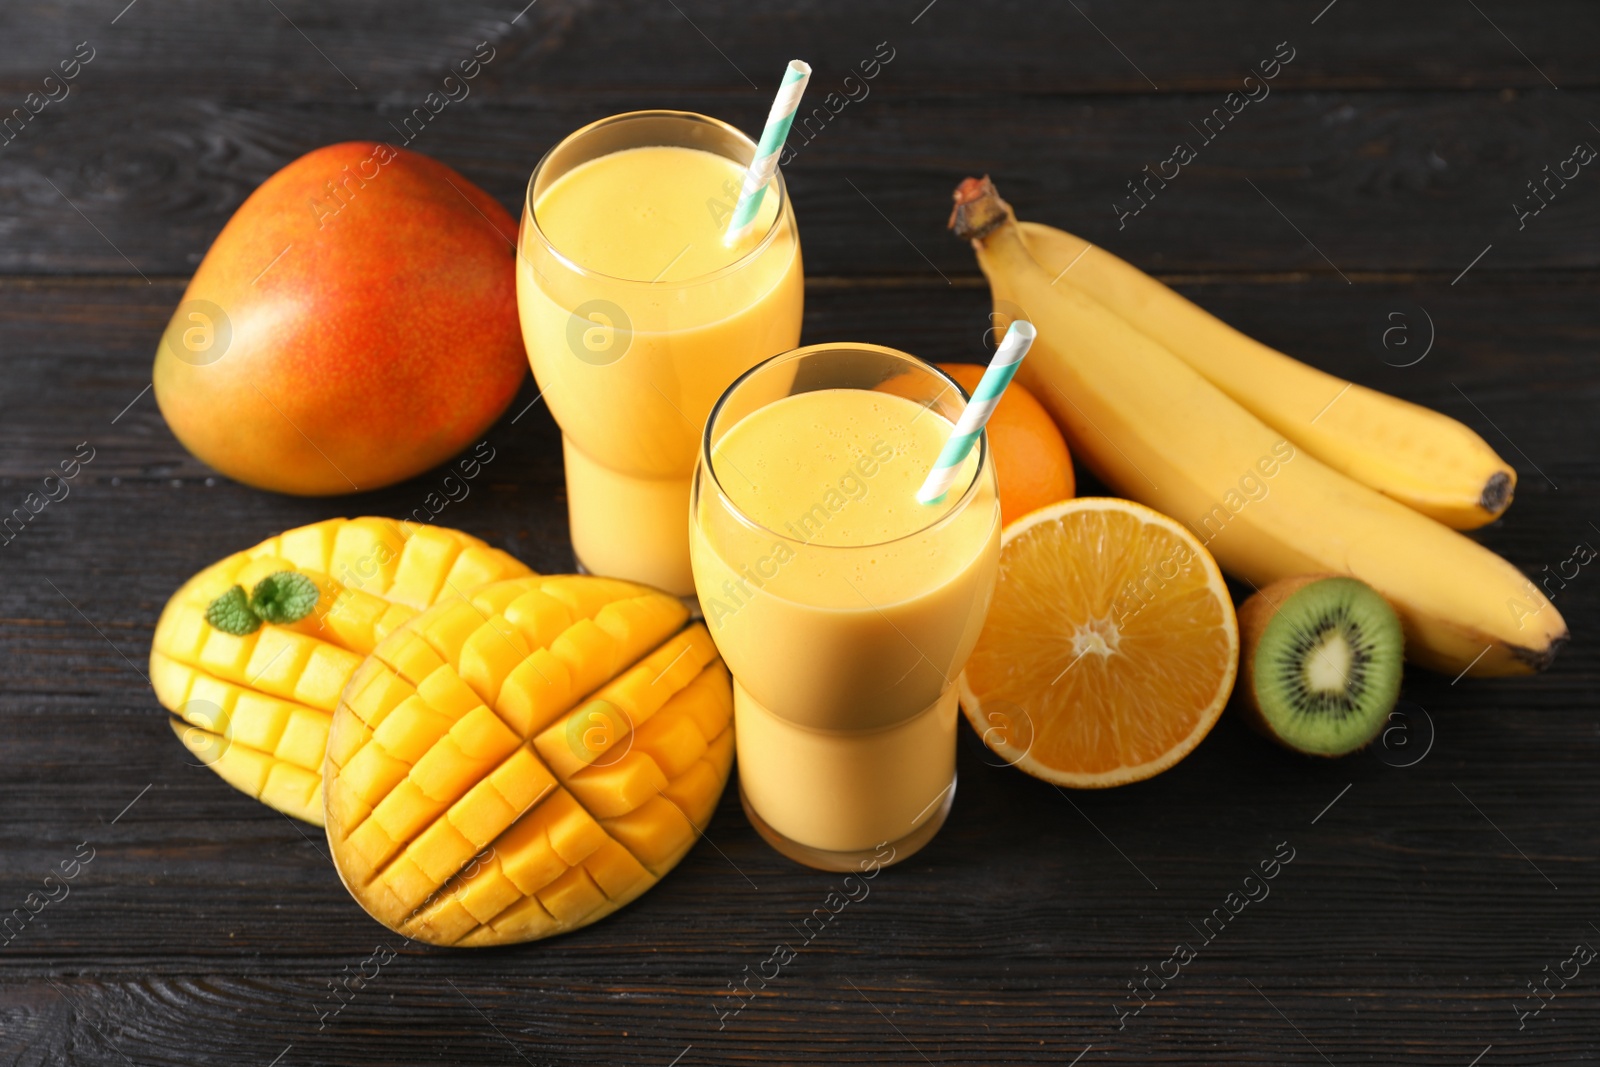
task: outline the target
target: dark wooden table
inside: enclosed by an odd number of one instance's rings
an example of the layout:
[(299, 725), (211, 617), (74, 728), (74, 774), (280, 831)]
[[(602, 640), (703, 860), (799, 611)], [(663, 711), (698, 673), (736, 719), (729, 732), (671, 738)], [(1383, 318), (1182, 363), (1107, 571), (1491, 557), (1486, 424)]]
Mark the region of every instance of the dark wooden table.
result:
[[(1142, 265), (1253, 335), (1329, 370), (1443, 410), (1479, 430), (1520, 472), (1517, 504), (1480, 538), (1541, 580), (1600, 537), (1596, 283), (1600, 278), (1600, 174), (1588, 166), (1534, 216), (1528, 185), (1600, 135), (1600, 8), (1591, 0), (1276, 0), (1260, 3), (816, 2), (773, 6), (693, 0), (315, 4), (306, 0), (78, 0), (0, 6), (0, 114), (10, 112), (85, 41), (93, 55), (69, 89), (0, 143), (0, 505), (7, 513), (85, 441), (94, 460), (0, 555), (0, 915), (20, 906), (58, 863), (93, 849), (71, 889), (0, 947), (0, 1062), (7, 1064), (687, 1064), (737, 1062), (1542, 1065), (1600, 1060), (1600, 964), (1561, 984), (1575, 945), (1600, 946), (1598, 564), (1549, 585), (1576, 638), (1541, 678), (1482, 682), (1409, 674), (1407, 731), (1342, 762), (1292, 759), (1226, 719), (1185, 763), (1145, 785), (1069, 796), (1001, 766), (963, 729), (958, 801), (942, 835), (803, 945), (796, 929), (836, 884), (766, 849), (728, 791), (707, 838), (658, 889), (607, 921), (551, 942), (479, 953), (409, 946), (368, 919), (340, 887), (320, 838), (188, 765), (144, 679), (152, 626), (165, 597), (196, 568), (283, 528), (337, 514), (410, 512), (433, 478), (350, 499), (300, 500), (260, 493), (213, 475), (174, 441), (147, 392), (156, 340), (190, 273), (232, 210), (270, 173), (314, 146), (383, 137), (484, 40), (495, 54), (468, 99), (449, 105), (412, 145), (461, 169), (516, 214), (529, 170), (548, 145), (583, 122), (636, 107), (687, 107), (758, 130), (783, 62), (798, 55), (815, 65), (811, 95), (855, 94), (787, 168), (808, 262), (806, 341), (863, 338), (945, 360), (982, 360), (988, 296), (969, 252), (943, 232), (950, 190), (966, 174), (991, 173), (1022, 216), (1064, 225)], [(448, 519), (548, 571), (570, 568), (557, 430), (542, 407), (490, 434), (501, 458)], [(1283, 49), (1294, 57), (1192, 165), (1120, 228), (1114, 203), (1258, 65)], [(1294, 861), (1135, 1016), (1131, 990), (1278, 849)], [(328, 987), (380, 947), (397, 956), (335, 1017)], [(797, 954), (736, 1016), (730, 992), (783, 942)], [(873, 55), (891, 55), (864, 96), (843, 78)], [(1411, 331), (1404, 353), (1372, 340), (1395, 320)]]

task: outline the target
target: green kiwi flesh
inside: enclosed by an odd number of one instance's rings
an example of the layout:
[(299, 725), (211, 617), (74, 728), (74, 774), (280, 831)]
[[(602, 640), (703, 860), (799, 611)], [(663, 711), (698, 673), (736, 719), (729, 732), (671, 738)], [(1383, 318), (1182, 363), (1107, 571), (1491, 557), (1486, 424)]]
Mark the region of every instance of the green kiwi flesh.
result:
[(1398, 617), (1386, 600), (1366, 584), (1350, 577), (1326, 577), (1288, 583), (1282, 595), (1274, 596), (1274, 586), (1256, 595), (1267, 600), (1265, 626), (1257, 628), (1258, 640), (1247, 644), (1252, 705), (1270, 734), (1292, 749), (1312, 755), (1339, 756), (1362, 748), (1380, 732), (1399, 696), (1403, 658), (1403, 632)]

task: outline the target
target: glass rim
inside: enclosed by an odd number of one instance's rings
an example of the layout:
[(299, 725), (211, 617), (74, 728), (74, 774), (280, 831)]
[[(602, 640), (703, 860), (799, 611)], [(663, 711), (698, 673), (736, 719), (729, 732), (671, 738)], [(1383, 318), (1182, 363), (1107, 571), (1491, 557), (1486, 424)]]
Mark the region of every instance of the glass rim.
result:
[(775, 240), (784, 222), (788, 203), (787, 191), (780, 167), (775, 168), (771, 185), (778, 198), (778, 209), (768, 230), (754, 247), (734, 261), (712, 271), (685, 279), (669, 282), (616, 277), (584, 266), (560, 250), (539, 224), (533, 201), (534, 186), (555, 153), (570, 142), (609, 125), (649, 118), (669, 118), (685, 120), (719, 128), (750, 146), (753, 157), (758, 146), (741, 130), (727, 122), (695, 112), (669, 109), (646, 109), (616, 114), (591, 122), (568, 134), (546, 151), (535, 166), (526, 186), (524, 202), (524, 220), (538, 237), (544, 248), (564, 266), (582, 277), (600, 279), (620, 285), (650, 288), (682, 288), (703, 284), (743, 268), (766, 251)]
[[(748, 516), (723, 486), (712, 452), (712, 431), (728, 399), (750, 378), (763, 370), (819, 352), (831, 350), (864, 350), (900, 359), (944, 382), (968, 403), (971, 397), (960, 383), (933, 363), (899, 349), (870, 343), (841, 341), (822, 343), (796, 348), (767, 358), (744, 372), (725, 389), (708, 414), (702, 434), (699, 462), (705, 469), (730, 514), (747, 528), (769, 535), (785, 543), (807, 549), (847, 552), (881, 548), (924, 535), (952, 521), (969, 507), (991, 462), (987, 429), (981, 431), (978, 438), (979, 459), (975, 475), (954, 505), (924, 525), (897, 537), (882, 541), (848, 545), (830, 545), (802, 540), (772, 529)], [(697, 507), (690, 520), (698, 522)], [(996, 522), (998, 518), (998, 495), (996, 501)]]

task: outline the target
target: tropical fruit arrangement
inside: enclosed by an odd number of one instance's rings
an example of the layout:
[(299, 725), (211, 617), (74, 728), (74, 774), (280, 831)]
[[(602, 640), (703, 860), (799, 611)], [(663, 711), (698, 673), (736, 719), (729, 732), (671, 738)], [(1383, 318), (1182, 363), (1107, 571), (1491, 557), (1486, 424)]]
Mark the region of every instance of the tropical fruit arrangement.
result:
[[(945, 447), (986, 437), (998, 483), (999, 574), (981, 634), (955, 684), (970, 726), (1003, 761), (1060, 787), (1109, 788), (1152, 778), (1193, 752), (1228, 707), (1264, 736), (1297, 753), (1334, 758), (1362, 749), (1381, 732), (1400, 696), (1404, 662), (1462, 677), (1526, 674), (1547, 668), (1568, 636), (1561, 614), (1519, 570), (1463, 534), (1505, 514), (1516, 473), (1471, 429), (1443, 415), (1320, 372), (1243, 335), (1128, 263), (1064, 231), (1019, 220), (987, 178), (962, 182), (950, 221), (990, 282), (997, 324), (1029, 340), (990, 367), (941, 366), (972, 397)], [(682, 860), (712, 817), (735, 758), (733, 683), (710, 633), (676, 596), (614, 577), (543, 575), (469, 534), (433, 525), (362, 516), (294, 528), (207, 566), (175, 591), (154, 628), (149, 679), (190, 755), (241, 792), (290, 817), (324, 827), (337, 875), (371, 917), (409, 938), (440, 945), (487, 946), (539, 939), (590, 924), (639, 897)], [(284, 168), (247, 199), (203, 260), (159, 346), (154, 390), (173, 433), (200, 458), (250, 486), (321, 496), (390, 484), (451, 458), (500, 416), (527, 372), (514, 289), (515, 224), (491, 198), (442, 164), (386, 145), (354, 143), (319, 149)], [(1076, 498), (1074, 455), (1117, 496)], [(858, 498), (877, 467), (863, 465), (838, 485)], [(1224, 572), (1254, 590), (1236, 612)], [(819, 523), (846, 505), (835, 491), (813, 510)], [(739, 585), (772, 579), (766, 558)], [(934, 468), (954, 477), (965, 452)]]
[[(1359, 749), (1378, 735), (1399, 696), (1402, 659), (1456, 676), (1530, 674), (1548, 666), (1568, 635), (1560, 613), (1517, 568), (1459, 532), (1499, 518), (1511, 501), (1516, 474), (1476, 433), (1443, 415), (1327, 375), (1248, 338), (1121, 259), (1061, 230), (1019, 221), (986, 177), (961, 183), (949, 227), (973, 246), (992, 292), (997, 320), (1027, 319), (1039, 337), (1017, 378), (1050, 412), (1074, 454), (1125, 500), (1081, 500), (1048, 506), (1006, 526), (995, 605), (961, 681), (963, 706), (979, 736), (1010, 763), (1063, 785), (1106, 786), (1147, 778), (1181, 759), (1210, 728), (1239, 679), (1233, 701), (1251, 724), (1297, 752), (1333, 757)], [(1216, 566), (1257, 589), (1235, 618)]]

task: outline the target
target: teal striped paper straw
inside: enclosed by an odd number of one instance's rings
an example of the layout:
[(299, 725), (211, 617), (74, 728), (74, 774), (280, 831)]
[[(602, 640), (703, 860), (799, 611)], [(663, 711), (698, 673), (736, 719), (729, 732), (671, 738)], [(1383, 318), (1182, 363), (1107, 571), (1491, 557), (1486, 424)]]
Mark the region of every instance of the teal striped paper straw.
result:
[(723, 243), (730, 248), (744, 237), (754, 225), (768, 185), (776, 172), (779, 157), (811, 73), (810, 65), (800, 60), (792, 60), (789, 64), (769, 114), (753, 159), (745, 174), (739, 200), (730, 221)]
[(1036, 330), (1028, 321), (1016, 320), (1011, 324), (992, 361), (986, 370), (917, 496), (918, 503), (930, 505), (942, 502), (957, 476), (961, 465), (973, 447), (1036, 337)]

